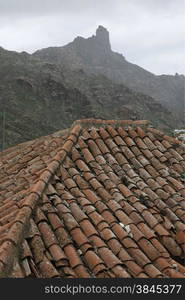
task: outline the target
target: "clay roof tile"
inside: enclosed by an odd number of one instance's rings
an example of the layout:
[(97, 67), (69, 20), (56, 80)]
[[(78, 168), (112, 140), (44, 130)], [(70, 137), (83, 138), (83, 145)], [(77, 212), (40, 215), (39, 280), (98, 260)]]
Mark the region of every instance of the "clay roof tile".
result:
[(114, 129), (115, 128), (109, 125), (106, 127), (106, 128), (109, 133), (112, 137), (115, 137), (119, 135), (118, 132)]
[(66, 255), (67, 259), (68, 258), (70, 265), (72, 268), (76, 268), (78, 266), (83, 264), (81, 259), (74, 247), (71, 245), (66, 245), (68, 246), (64, 247), (64, 251)]
[(60, 227), (56, 229), (55, 233), (58, 241), (61, 246), (63, 247), (67, 245), (72, 243), (71, 239), (67, 232), (64, 228)]
[(44, 260), (40, 262), (39, 267), (39, 269), (41, 273), (43, 278), (49, 278), (58, 277), (59, 275), (59, 274), (52, 263), (45, 257), (44, 256)]
[(89, 238), (89, 239), (92, 243), (94, 246), (95, 247), (97, 248), (106, 247), (106, 246), (105, 242), (99, 237), (94, 235), (90, 237)]
[[(38, 277), (81, 277), (85, 278), (92, 277), (137, 277), (148, 278), (177, 277), (184, 276), (184, 269), (180, 262), (184, 259), (185, 244), (184, 239), (185, 204), (183, 199), (185, 192), (182, 175), (184, 166), (185, 151), (181, 142), (160, 132), (153, 128), (146, 128), (148, 121), (114, 120), (104, 120), (87, 119), (76, 121), (69, 130), (53, 134), (5, 151), (1, 161), (0, 190), (0, 277), (6, 274), (10, 277), (33, 276)], [(179, 262), (175, 265), (174, 256)], [(20, 264), (17, 257), (21, 258)]]
[(156, 278), (160, 276), (161, 275), (163, 274), (155, 267), (155, 266), (151, 264), (147, 264), (144, 268), (145, 272), (151, 277), (149, 278)]
[(57, 244), (57, 242), (56, 238), (49, 225), (45, 222), (40, 222), (38, 225), (38, 227), (41, 233), (45, 244), (48, 249), (51, 245), (56, 244)]
[[(74, 267), (74, 271), (78, 278), (90, 278), (91, 276), (87, 270), (83, 265), (76, 265), (78, 266)], [(94, 271), (95, 273), (95, 270)]]
[(55, 230), (61, 227), (62, 227), (63, 224), (60, 219), (57, 215), (56, 213), (49, 213), (48, 216), (48, 218), (53, 229)]
[(122, 263), (107, 247), (103, 247), (98, 249), (98, 253), (107, 266), (111, 269), (116, 266), (119, 265), (123, 264)]
[(71, 231), (71, 236), (75, 242), (76, 242), (79, 247), (80, 247), (85, 244), (88, 244), (88, 240), (87, 238), (80, 228), (76, 228)]
[(103, 261), (92, 251), (87, 251), (84, 256), (85, 259), (91, 270), (93, 271), (95, 267), (96, 267), (101, 264), (105, 265), (104, 264)]
[(88, 238), (89, 237), (93, 235), (98, 235), (98, 233), (94, 226), (93, 226), (89, 220), (83, 220), (80, 224), (80, 225), (82, 229)]
[(64, 264), (64, 265), (68, 265), (68, 259), (63, 251), (60, 247), (59, 245), (55, 244), (54, 244), (49, 247), (49, 251), (55, 261), (57, 262), (62, 260)]

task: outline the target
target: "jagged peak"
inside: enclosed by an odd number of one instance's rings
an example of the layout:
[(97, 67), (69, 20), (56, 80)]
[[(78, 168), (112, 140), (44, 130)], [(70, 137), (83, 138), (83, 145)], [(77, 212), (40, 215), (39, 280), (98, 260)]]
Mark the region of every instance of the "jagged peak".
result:
[(77, 36), (74, 40), (75, 41), (85, 40), (85, 38), (81, 36)]
[(111, 47), (109, 37), (109, 33), (107, 29), (101, 25), (100, 24), (96, 30), (96, 34), (91, 36), (92, 37), (87, 38), (81, 37), (83, 36), (78, 36), (74, 39), (72, 43), (74, 42), (76, 44), (81, 44), (81, 42), (86, 41), (92, 41), (99, 45), (106, 51), (110, 51), (111, 49)]
[(108, 30), (103, 26), (101, 25), (100, 24), (96, 30), (96, 36), (98, 36), (100, 34), (109, 35), (109, 34)]
[(109, 36), (109, 32), (106, 28), (101, 25), (100, 24), (96, 31), (96, 38), (99, 43), (106, 48), (111, 49), (110, 41)]

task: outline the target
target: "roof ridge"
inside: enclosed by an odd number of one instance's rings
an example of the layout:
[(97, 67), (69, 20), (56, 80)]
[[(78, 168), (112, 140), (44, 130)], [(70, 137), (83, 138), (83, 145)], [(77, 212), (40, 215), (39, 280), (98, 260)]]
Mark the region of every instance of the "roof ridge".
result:
[(53, 133), (38, 137), (32, 140), (25, 141), (21, 143), (17, 144), (7, 148), (2, 151), (0, 151), (0, 157), (10, 153), (10, 152), (23, 149), (25, 146), (29, 146), (33, 140), (34, 141), (35, 141), (46, 138), (50, 136), (54, 136), (58, 134), (59, 133), (66, 133), (68, 130), (70, 134), (71, 129), (75, 127), (76, 125), (80, 125), (82, 128), (86, 128), (91, 126), (93, 125), (96, 127), (104, 126), (109, 125), (114, 126), (121, 125), (125, 125), (146, 126), (150, 124), (150, 121), (146, 120), (112, 120), (96, 119), (90, 118), (88, 119), (81, 119), (77, 120), (72, 123), (71, 127), (53, 132)]
[(81, 131), (82, 127), (78, 124), (70, 128), (69, 134), (65, 142), (61, 148), (60, 152), (58, 152), (49, 164), (47, 168), (43, 171), (36, 183), (31, 187), (29, 195), (25, 198), (19, 207), (20, 209), (12, 223), (12, 225), (9, 231), (5, 237), (1, 240), (0, 249), (0, 268), (3, 262), (3, 271), (0, 270), (0, 276), (1, 278), (1, 273), (6, 274), (11, 267), (13, 263), (12, 261), (8, 262), (8, 265), (4, 264), (2, 257), (4, 257), (4, 251), (8, 257), (7, 252), (11, 255), (12, 251), (16, 251), (16, 247), (24, 238), (29, 226), (28, 222), (33, 211), (37, 203), (44, 191), (49, 181), (65, 158), (67, 154), (71, 149), (76, 142)]
[(134, 125), (138, 126), (138, 125), (142, 126), (146, 126), (150, 124), (150, 121), (148, 120), (117, 120), (111, 119), (113, 120), (96, 119), (90, 118), (88, 119), (80, 119), (73, 122), (72, 127), (76, 125), (77, 124), (81, 125), (81, 127), (85, 128), (93, 125), (97, 127), (101, 126), (112, 125), (110, 126), (130, 125)]

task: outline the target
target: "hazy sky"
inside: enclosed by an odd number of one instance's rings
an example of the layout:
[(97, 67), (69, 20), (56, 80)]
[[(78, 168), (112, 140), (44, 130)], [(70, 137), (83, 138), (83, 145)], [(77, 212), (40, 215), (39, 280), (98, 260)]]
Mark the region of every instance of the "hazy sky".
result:
[(102, 25), (106, 27), (110, 33), (110, 37), (112, 48), (115, 51), (123, 54), (128, 61), (135, 63), (156, 74), (164, 74), (185, 73), (185, 0), (28, 0), (0, 0), (0, 46), (8, 50), (25, 51), (31, 53), (38, 49), (50, 46), (61, 46), (70, 42), (77, 36), (89, 37), (94, 34), (98, 25)]

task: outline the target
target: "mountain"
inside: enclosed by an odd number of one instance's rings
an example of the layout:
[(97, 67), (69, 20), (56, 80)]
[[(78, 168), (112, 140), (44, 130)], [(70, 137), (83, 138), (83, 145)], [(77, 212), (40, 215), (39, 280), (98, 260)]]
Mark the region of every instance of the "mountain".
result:
[(175, 114), (178, 119), (179, 117), (183, 123), (184, 119), (184, 95), (185, 79), (184, 75), (163, 75), (157, 76), (132, 63), (128, 62), (123, 55), (112, 51), (111, 48), (109, 36), (109, 32), (103, 26), (99, 26), (96, 31), (96, 35), (86, 39), (82, 37), (78, 37), (71, 43), (63, 47), (52, 47), (36, 51), (34, 55), (47, 61), (54, 62), (60, 65), (65, 64), (73, 70), (82, 69), (89, 74), (103, 74), (114, 82), (123, 84), (135, 91), (143, 93), (152, 97), (166, 107)]
[[(88, 39), (78, 37), (71, 43), (63, 47), (43, 49), (38, 51), (32, 55), (25, 52), (19, 53), (0, 48), (0, 145), (1, 149), (6, 148), (18, 143), (51, 133), (57, 130), (70, 127), (73, 121), (77, 119), (88, 118), (115, 119), (148, 119), (156, 126), (167, 132), (175, 128), (177, 123), (181, 126), (183, 124), (175, 113), (170, 111), (162, 104), (150, 96), (144, 94), (130, 88), (120, 80), (111, 78), (111, 72), (117, 74), (116, 71), (119, 67), (122, 73), (121, 61), (128, 69), (128, 74), (130, 65), (138, 76), (139, 77), (141, 72), (146, 79), (153, 75), (139, 67), (126, 62), (122, 55), (112, 52), (108, 33), (103, 27), (99, 27), (96, 32), (96, 35)], [(110, 74), (103, 70), (109, 70)]]

